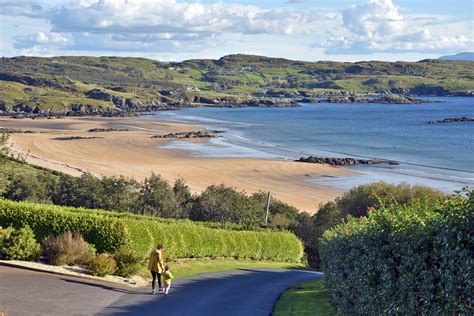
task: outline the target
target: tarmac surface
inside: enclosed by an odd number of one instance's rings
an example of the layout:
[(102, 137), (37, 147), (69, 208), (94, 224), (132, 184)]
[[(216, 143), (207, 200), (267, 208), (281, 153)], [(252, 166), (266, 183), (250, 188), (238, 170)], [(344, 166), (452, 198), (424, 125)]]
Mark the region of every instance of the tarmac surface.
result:
[(0, 266), (0, 311), (7, 311), (9, 315), (161, 315), (243, 315), (247, 316), (258, 315), (270, 315), (275, 302), (283, 290), (296, 284), (321, 277), (321, 273), (297, 270), (251, 269), (246, 269), (204, 274), (174, 280), (168, 296), (161, 293), (152, 296), (150, 288), (133, 289), (113, 284), (15, 268)]

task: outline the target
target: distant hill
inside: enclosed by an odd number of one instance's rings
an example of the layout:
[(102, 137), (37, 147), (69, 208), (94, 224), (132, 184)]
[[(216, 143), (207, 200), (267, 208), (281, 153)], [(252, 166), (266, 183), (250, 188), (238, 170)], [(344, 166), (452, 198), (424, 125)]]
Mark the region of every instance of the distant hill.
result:
[(467, 61), (474, 61), (474, 52), (464, 52), (453, 55), (448, 55), (439, 57), (440, 60), (448, 60)]
[(120, 111), (134, 109), (138, 111), (187, 106), (198, 104), (233, 105), (249, 102), (254, 96), (277, 97), (309, 97), (322, 93), (348, 91), (359, 93), (387, 93), (421, 95), (462, 95), (474, 90), (474, 63), (467, 61), (450, 61), (431, 59), (414, 62), (363, 61), (354, 63), (325, 61), (319, 62), (307, 62), (248, 55), (228, 55), (216, 60), (208, 59), (197, 59), (174, 63), (165, 63), (143, 58), (67, 56), (46, 58), (28, 57), (0, 58), (0, 113), (64, 113), (70, 111), (81, 114), (90, 114), (106, 111)]

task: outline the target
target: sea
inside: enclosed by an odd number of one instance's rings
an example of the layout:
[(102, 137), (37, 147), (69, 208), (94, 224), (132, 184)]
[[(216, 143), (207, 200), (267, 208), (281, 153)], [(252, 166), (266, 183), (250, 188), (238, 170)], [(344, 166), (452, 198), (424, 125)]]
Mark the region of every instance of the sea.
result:
[(474, 122), (469, 122), (442, 124), (430, 124), (426, 122), (455, 117), (474, 117), (474, 98), (464, 97), (426, 97), (425, 99), (434, 103), (412, 104), (340, 104), (328, 103), (304, 104), (300, 107), (276, 108), (228, 108), (206, 107), (186, 108), (178, 110), (154, 112), (149, 118), (156, 118), (174, 121), (204, 125), (210, 130), (216, 129), (225, 131), (220, 138), (212, 138), (209, 142), (197, 144), (185, 141), (172, 141), (162, 146), (169, 148), (185, 150), (198, 157), (247, 157), (254, 158), (292, 160), (311, 155), (327, 157), (349, 157), (365, 159), (379, 159), (396, 161), (399, 165), (362, 165), (343, 167), (357, 172), (356, 176), (322, 176), (310, 177), (306, 180), (317, 184), (346, 190), (361, 184), (379, 181), (398, 184), (403, 182), (411, 184), (421, 184), (447, 192), (453, 192), (468, 187), (474, 187)]

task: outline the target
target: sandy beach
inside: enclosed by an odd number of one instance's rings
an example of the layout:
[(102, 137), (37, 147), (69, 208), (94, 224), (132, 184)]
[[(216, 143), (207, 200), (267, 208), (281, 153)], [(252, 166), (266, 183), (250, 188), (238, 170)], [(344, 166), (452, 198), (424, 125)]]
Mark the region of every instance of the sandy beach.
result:
[[(22, 119), (0, 118), (0, 127), (30, 130), (36, 133), (12, 134), (10, 139), (14, 151), (25, 156), (29, 163), (49, 168), (73, 175), (79, 175), (84, 172), (89, 172), (95, 175), (121, 175), (141, 180), (153, 173), (159, 174), (172, 183), (176, 178), (183, 178), (195, 194), (214, 184), (224, 184), (251, 193), (258, 191), (271, 191), (274, 197), (297, 207), (302, 210), (314, 213), (320, 203), (332, 200), (343, 192), (333, 188), (312, 185), (304, 180), (313, 177), (324, 177), (342, 175), (350, 175), (349, 171), (325, 165), (300, 163), (278, 160), (243, 158), (209, 158), (193, 157), (186, 151), (159, 147), (169, 140), (150, 138), (154, 135), (182, 131), (193, 131), (205, 128), (202, 126), (163, 121), (155, 119), (131, 117), (125, 118), (74, 117), (55, 119)], [(93, 133), (87, 131), (93, 128), (129, 129), (126, 131), (99, 132)], [(98, 137), (93, 139), (63, 140), (54, 140), (53, 138), (69, 136)], [(201, 138), (189, 141), (203, 141)]]

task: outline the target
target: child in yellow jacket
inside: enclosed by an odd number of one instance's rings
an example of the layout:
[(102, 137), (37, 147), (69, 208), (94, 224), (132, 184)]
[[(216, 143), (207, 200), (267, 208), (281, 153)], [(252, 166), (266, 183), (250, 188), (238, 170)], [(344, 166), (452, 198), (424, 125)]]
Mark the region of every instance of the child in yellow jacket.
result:
[(173, 275), (171, 274), (170, 267), (171, 266), (167, 265), (165, 266), (165, 270), (163, 274), (164, 284), (165, 295), (168, 295), (168, 292), (170, 288), (171, 284), (171, 280), (173, 279)]

